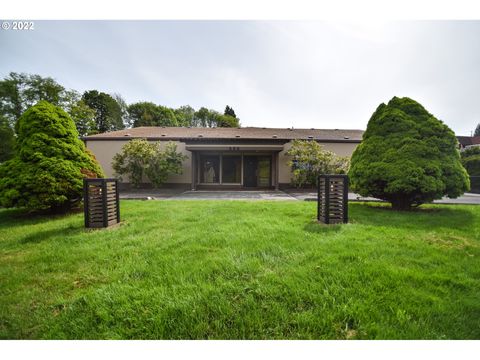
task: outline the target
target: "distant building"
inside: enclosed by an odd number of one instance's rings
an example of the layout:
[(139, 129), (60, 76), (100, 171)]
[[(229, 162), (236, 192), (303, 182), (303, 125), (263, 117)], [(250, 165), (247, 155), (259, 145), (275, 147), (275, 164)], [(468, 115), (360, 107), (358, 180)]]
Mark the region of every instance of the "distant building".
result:
[(476, 146), (480, 146), (480, 136), (468, 137), (470, 136), (457, 136), (458, 142), (459, 142), (460, 150), (463, 150), (469, 147)]

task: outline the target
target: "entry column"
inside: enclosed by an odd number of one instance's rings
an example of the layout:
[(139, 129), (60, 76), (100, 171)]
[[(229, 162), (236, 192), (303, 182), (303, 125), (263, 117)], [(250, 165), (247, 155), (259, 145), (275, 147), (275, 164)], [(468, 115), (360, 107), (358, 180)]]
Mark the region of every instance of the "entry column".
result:
[(197, 165), (196, 167), (197, 159), (197, 155), (195, 151), (192, 151), (191, 156), (192, 163), (191, 166), (191, 177), (192, 181), (191, 186), (191, 190), (194, 191), (196, 190), (196, 183)]
[(274, 164), (274, 182), (275, 190), (279, 190), (279, 154), (278, 152), (274, 152), (273, 156)]

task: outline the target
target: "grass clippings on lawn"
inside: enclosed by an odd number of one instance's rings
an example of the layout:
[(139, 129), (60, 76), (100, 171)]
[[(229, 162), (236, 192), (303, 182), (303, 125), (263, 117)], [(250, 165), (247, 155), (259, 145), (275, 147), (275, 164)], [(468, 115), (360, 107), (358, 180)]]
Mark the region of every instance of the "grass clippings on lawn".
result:
[(387, 211), (382, 204), (350, 204), (351, 224), (327, 226), (315, 223), (315, 202), (170, 201), (122, 201), (121, 206), (122, 224), (112, 229), (91, 231), (83, 229), (83, 214), (51, 217), (24, 217), (19, 210), (0, 210), (0, 338), (109, 339), (203, 339), (208, 338), (235, 339), (480, 339), (480, 206), (425, 206), (414, 213)]

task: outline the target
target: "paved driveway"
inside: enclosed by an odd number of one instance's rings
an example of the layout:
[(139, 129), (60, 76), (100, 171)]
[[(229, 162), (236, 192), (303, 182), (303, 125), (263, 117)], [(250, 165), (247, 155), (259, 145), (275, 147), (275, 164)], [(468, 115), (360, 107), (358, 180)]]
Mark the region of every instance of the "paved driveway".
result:
[[(434, 203), (445, 204), (480, 204), (480, 194), (467, 193), (462, 196), (458, 198), (454, 199), (444, 198), (440, 200), (435, 200)], [(314, 192), (305, 192), (293, 190), (288, 190), (288, 194), (297, 199), (300, 200), (312, 201), (316, 200), (317, 194)], [(349, 193), (349, 201), (382, 201), (374, 198), (362, 197), (359, 194)]]

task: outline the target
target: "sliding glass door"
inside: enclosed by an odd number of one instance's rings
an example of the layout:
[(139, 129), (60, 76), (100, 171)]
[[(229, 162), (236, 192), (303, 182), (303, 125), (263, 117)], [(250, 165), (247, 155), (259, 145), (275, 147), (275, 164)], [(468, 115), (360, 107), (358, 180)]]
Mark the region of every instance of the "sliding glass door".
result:
[(205, 153), (199, 154), (198, 161), (198, 178), (200, 184), (211, 185), (242, 185), (245, 187), (270, 187), (272, 183), (271, 178), (272, 157), (269, 155), (246, 155), (227, 153), (223, 154), (219, 153)]
[(229, 155), (223, 154), (221, 163), (222, 167), (222, 175), (221, 184), (241, 184), (241, 168), (242, 160), (241, 155)]

